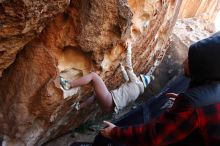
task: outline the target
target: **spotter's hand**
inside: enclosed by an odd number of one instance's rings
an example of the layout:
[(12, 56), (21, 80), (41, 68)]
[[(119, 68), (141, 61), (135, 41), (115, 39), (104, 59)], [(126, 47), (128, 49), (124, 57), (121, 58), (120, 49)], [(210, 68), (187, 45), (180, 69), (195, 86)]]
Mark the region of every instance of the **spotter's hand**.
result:
[(107, 138), (111, 138), (111, 131), (112, 131), (114, 127), (115, 127), (117, 126), (107, 121), (103, 121), (107, 126), (107, 127), (101, 130), (100, 131), (103, 136)]
[(166, 93), (166, 95), (169, 99), (174, 100), (177, 98), (178, 98), (178, 94), (174, 93)]

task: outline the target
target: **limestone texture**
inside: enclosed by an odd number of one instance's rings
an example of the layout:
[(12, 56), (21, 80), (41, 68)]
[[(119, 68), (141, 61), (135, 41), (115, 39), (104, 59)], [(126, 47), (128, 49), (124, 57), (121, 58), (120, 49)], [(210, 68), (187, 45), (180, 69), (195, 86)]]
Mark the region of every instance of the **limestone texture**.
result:
[(11, 64), (14, 62), (17, 53), (30, 41), (39, 34), (52, 17), (59, 13), (64, 11), (68, 5), (69, 1), (67, 0), (11, 0), (0, 0), (0, 78), (2, 75), (3, 70), (7, 68)]
[(59, 84), (59, 76), (62, 76), (68, 80), (72, 80), (80, 77), (94, 71), (102, 77), (109, 89), (115, 88), (123, 82), (119, 64), (124, 62), (127, 42), (132, 42), (132, 58), (134, 70), (136, 74), (151, 72), (156, 68), (163, 57), (168, 47), (168, 40), (179, 14), (182, 2), (181, 0), (116, 0), (74, 0), (70, 1), (64, 0), (37, 0), (33, 1), (29, 0), (2, 0), (0, 3), (0, 69), (2, 73), (0, 80), (0, 135), (3, 136), (5, 144), (11, 146), (39, 146), (51, 139), (77, 127), (92, 117), (95, 117), (100, 110), (96, 103), (83, 109), (79, 109), (79, 101), (83, 100), (92, 94), (92, 86), (89, 85), (68, 91), (62, 90)]
[(209, 22), (213, 22), (217, 14), (220, 9), (220, 1), (218, 0), (183, 0), (183, 2), (181, 8), (179, 17), (182, 18), (189, 18), (202, 16), (206, 18), (207, 19), (212, 20)]

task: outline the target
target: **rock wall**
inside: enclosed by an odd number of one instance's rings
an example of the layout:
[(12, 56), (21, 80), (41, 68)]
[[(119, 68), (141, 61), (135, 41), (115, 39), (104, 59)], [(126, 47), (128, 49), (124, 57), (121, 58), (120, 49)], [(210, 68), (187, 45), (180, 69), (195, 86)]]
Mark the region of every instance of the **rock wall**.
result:
[[(133, 66), (136, 74), (153, 71), (163, 57), (164, 53), (166, 52), (168, 39), (177, 18), (182, 1), (168, 0), (143, 0), (139, 1), (131, 0), (73, 0), (69, 2), (64, 0), (56, 1), (40, 1), (42, 0), (33, 1), (29, 0), (23, 1), (4, 0), (0, 2), (0, 18), (1, 22), (0, 41), (1, 56), (0, 60), (2, 75), (0, 79), (0, 135), (4, 136), (4, 142), (6, 145), (21, 146), (41, 145), (48, 140), (75, 128), (90, 118), (95, 116), (99, 109), (96, 103), (85, 109), (77, 110), (77, 102), (92, 94), (92, 89), (91, 85), (66, 91), (61, 90), (59, 83), (59, 77), (60, 75), (70, 80), (80, 77), (92, 71), (97, 72), (103, 79), (110, 89), (115, 88), (123, 82), (121, 72), (119, 68), (119, 62), (123, 63), (126, 45), (126, 42), (132, 42), (132, 53)], [(55, 19), (50, 19), (56, 14)], [(69, 4), (65, 11), (64, 7)]]
[(66, 0), (36, 0), (38, 1), (32, 0), (0, 0), (0, 78), (2, 75), (3, 70), (7, 68), (10, 64), (14, 62), (17, 53), (31, 40), (39, 34), (51, 18), (57, 14), (64, 11), (70, 1)]
[(210, 30), (207, 30), (206, 25), (204, 22), (199, 19), (195, 18), (184, 18), (186, 19), (177, 20), (170, 37), (170, 43), (162, 62), (160, 64), (156, 69), (154, 73), (155, 78), (147, 89), (144, 94), (144, 97), (150, 97), (155, 95), (161, 92), (162, 89), (171, 81), (175, 80), (178, 75), (183, 74), (183, 68), (182, 64), (184, 60), (188, 57), (188, 50), (190, 45), (196, 42), (205, 38), (209, 37), (213, 32), (210, 32)]
[(181, 8), (179, 17), (182, 18), (186, 18), (197, 17), (203, 15), (204, 15), (203, 17), (212, 21), (213, 23), (218, 11), (220, 10), (220, 1), (218, 0), (183, 0), (183, 2)]

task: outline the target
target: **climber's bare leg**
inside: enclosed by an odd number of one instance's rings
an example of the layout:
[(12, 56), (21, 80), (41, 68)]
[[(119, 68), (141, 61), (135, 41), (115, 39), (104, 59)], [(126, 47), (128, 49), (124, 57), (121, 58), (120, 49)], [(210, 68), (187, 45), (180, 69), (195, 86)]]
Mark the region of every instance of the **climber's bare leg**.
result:
[(125, 69), (127, 73), (128, 77), (131, 82), (136, 82), (137, 81), (137, 77), (133, 71), (132, 62), (131, 58), (132, 56), (131, 57), (132, 49), (131, 51), (132, 47), (131, 49), (131, 43), (128, 43), (127, 46), (126, 58), (125, 62), (126, 60), (125, 65)]
[(84, 108), (92, 104), (93, 102), (94, 104), (95, 99), (95, 95), (93, 95), (89, 97), (84, 101), (80, 102), (80, 108)]
[(100, 76), (99, 76), (95, 73), (91, 73), (89, 74), (84, 76), (80, 78), (70, 82), (71, 86), (72, 87), (76, 87), (88, 84), (88, 83), (92, 82), (96, 94), (95, 96), (99, 105), (103, 111), (109, 112), (112, 111), (114, 106), (112, 96), (108, 89), (103, 81)]

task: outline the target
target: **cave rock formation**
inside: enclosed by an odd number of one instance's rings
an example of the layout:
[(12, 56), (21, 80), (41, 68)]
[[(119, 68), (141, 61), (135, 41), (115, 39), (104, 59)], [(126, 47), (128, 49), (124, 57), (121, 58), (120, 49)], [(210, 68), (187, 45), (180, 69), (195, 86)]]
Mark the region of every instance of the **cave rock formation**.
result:
[(121, 72), (119, 68), (119, 63), (123, 63), (126, 50), (126, 42), (132, 43), (132, 58), (134, 70), (137, 74), (152, 71), (157, 66), (157, 62), (161, 61), (166, 50), (170, 34), (178, 16), (182, 1), (178, 0), (113, 0), (35, 0), (0, 0), (0, 94), (0, 136), (3, 136), (5, 145), (18, 146), (25, 146), (40, 145), (49, 140), (57, 136), (77, 127), (96, 114), (99, 109), (96, 104), (92, 105), (87, 108), (78, 110), (77, 103), (81, 100), (92, 94), (92, 89), (90, 85), (65, 91), (60, 88), (59, 81), (59, 77), (62, 76), (68, 80), (72, 80), (87, 74), (92, 71), (96, 72), (103, 78), (109, 89), (115, 88), (123, 82)]

